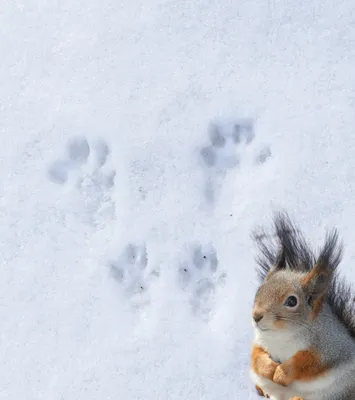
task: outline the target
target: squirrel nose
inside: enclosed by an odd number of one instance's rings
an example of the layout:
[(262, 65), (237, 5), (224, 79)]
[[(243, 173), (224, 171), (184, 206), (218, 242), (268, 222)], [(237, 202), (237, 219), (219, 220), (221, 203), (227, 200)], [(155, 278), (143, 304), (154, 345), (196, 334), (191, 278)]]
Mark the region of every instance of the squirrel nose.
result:
[(260, 313), (255, 313), (253, 316), (254, 321), (257, 323), (263, 318), (263, 315)]

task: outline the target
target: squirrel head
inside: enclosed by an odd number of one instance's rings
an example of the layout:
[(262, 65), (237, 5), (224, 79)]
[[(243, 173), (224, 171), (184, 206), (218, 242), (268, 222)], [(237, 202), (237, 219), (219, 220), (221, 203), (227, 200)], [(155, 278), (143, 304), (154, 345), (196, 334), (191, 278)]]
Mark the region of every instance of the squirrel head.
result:
[(332, 277), (332, 272), (327, 265), (321, 262), (317, 262), (311, 271), (307, 273), (294, 271), (288, 268), (281, 249), (281, 256), (267, 275), (264, 282), (259, 288), (255, 296), (252, 315), (254, 324), (262, 331), (269, 330), (291, 329), (302, 326), (306, 323), (312, 321), (319, 313), (325, 300)]
[(322, 309), (333, 280), (335, 270), (340, 261), (341, 255), (341, 249), (337, 244), (337, 232), (335, 231), (327, 235), (325, 243), (318, 257), (314, 256), (304, 239), (291, 223), (286, 215), (278, 215), (275, 223), (278, 251), (274, 251), (277, 247), (258, 243), (262, 251), (263, 258), (258, 259), (261, 269), (259, 271), (263, 281), (255, 296), (252, 314), (254, 328), (263, 331), (296, 330), (312, 323)]

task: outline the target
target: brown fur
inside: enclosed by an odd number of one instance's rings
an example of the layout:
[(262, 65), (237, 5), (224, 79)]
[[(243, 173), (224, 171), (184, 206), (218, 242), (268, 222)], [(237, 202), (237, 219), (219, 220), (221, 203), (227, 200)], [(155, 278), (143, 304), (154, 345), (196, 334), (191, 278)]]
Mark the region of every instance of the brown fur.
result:
[(269, 355), (262, 347), (254, 345), (252, 349), (251, 362), (251, 366), (254, 372), (260, 376), (272, 380), (275, 373), (276, 369), (279, 364), (278, 364), (271, 359)]
[(313, 320), (316, 318), (322, 309), (324, 302), (324, 296), (322, 296), (320, 297), (314, 301), (313, 310), (311, 314), (310, 315), (310, 319)]
[(283, 386), (287, 386), (291, 384), (294, 380), (305, 381), (310, 381), (315, 379), (327, 371), (328, 367), (322, 363), (318, 355), (314, 351), (308, 350), (304, 350), (298, 352), (292, 357), (277, 367), (274, 374), (273, 379), (274, 382)]

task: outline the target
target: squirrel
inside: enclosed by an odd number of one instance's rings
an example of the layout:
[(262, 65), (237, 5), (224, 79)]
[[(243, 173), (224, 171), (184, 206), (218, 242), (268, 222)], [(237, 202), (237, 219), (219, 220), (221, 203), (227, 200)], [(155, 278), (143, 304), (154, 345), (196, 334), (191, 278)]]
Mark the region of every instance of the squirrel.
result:
[(355, 400), (355, 293), (351, 285), (338, 275), (337, 268), (342, 259), (343, 247), (339, 242), (339, 235), (336, 229), (327, 232), (324, 244), (316, 255), (298, 228), (291, 220), (287, 213), (282, 211), (275, 214), (273, 220), (274, 233), (270, 236), (263, 228), (253, 231), (252, 236), (259, 250), (257, 257), (257, 271), (261, 281), (255, 296), (252, 313), (254, 336), (251, 352), (250, 373), (251, 379), (259, 395), (276, 400)]

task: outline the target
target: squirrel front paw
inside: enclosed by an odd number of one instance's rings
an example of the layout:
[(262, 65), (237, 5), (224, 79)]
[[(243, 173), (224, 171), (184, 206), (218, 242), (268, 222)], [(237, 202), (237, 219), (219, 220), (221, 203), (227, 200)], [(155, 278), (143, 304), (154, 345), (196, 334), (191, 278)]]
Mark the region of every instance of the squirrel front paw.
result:
[[(285, 387), (290, 385), (291, 384), (293, 380), (287, 372), (288, 372), (284, 365), (282, 364), (281, 364), (277, 366), (275, 372), (273, 376), (273, 382), (280, 385)], [(296, 400), (299, 398), (294, 398), (294, 400)]]
[(263, 377), (272, 381), (277, 369), (277, 367), (280, 365), (271, 360), (272, 359), (266, 358), (262, 364), (262, 368), (260, 368), (260, 375)]

